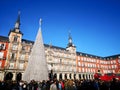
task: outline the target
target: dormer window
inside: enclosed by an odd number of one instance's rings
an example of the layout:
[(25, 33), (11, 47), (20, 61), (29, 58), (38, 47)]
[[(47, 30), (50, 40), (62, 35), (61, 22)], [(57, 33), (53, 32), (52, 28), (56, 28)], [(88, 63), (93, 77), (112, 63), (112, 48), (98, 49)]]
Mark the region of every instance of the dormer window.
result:
[(117, 57), (120, 58), (120, 56)]

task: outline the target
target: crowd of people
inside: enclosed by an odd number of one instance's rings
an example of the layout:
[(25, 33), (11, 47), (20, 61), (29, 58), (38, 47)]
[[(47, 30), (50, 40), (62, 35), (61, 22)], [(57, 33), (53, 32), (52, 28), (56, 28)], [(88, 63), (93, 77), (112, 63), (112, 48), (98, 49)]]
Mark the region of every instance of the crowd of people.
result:
[(48, 81), (43, 80), (42, 82), (35, 81), (33, 80), (32, 79), (30, 83), (28, 83), (24, 81), (13, 81), (9, 80), (5, 81), (0, 81), (0, 90), (120, 90), (120, 80), (116, 79), (114, 79), (111, 81), (103, 81), (98, 79), (94, 80), (96, 79), (90, 80), (83, 79), (81, 80), (82, 79), (78, 80), (73, 80), (69, 79), (63, 80), (59, 80), (53, 79), (55, 80), (46, 80)]

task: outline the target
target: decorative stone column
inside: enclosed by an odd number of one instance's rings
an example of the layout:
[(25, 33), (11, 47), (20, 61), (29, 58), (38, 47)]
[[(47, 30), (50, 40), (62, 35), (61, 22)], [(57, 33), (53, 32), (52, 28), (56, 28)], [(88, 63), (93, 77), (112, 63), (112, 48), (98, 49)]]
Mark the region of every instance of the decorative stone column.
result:
[(81, 74), (81, 79), (83, 79), (83, 74)]
[(69, 74), (68, 72), (67, 75), (67, 79), (70, 79)]
[(86, 79), (86, 74), (84, 74), (84, 78)]
[(4, 73), (2, 72), (0, 72), (0, 81), (3, 81), (4, 77)]
[(79, 76), (77, 72), (76, 75), (76, 79), (79, 79)]
[(71, 73), (71, 79), (74, 79), (74, 73)]
[(11, 74), (13, 74), (13, 76), (12, 80), (15, 80), (16, 78), (16, 73), (15, 72)]
[(57, 73), (57, 80), (59, 80), (59, 73)]
[(65, 77), (65, 74), (63, 72), (62, 74), (62, 78), (64, 81)]

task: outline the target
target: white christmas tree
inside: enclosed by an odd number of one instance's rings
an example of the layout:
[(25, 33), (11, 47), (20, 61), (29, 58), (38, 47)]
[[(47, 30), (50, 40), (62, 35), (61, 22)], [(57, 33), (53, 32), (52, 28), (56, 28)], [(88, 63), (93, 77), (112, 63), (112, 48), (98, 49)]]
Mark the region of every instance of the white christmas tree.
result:
[(42, 37), (41, 26), (41, 18), (40, 20), (40, 24), (38, 32), (36, 38), (35, 42), (32, 49), (30, 57), (28, 61), (28, 65), (23, 75), (23, 80), (29, 82), (32, 80), (38, 81), (47, 80), (48, 80), (48, 70), (47, 63), (45, 57), (45, 53), (43, 41)]

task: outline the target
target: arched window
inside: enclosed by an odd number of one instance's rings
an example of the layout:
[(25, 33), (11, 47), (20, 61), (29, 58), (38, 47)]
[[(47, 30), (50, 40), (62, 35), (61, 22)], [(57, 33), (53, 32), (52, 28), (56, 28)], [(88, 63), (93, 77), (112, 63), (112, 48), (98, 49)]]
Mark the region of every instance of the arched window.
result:
[(14, 42), (17, 42), (18, 36), (14, 36)]

